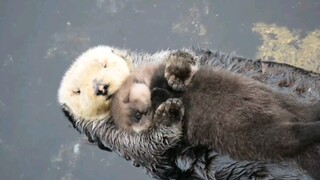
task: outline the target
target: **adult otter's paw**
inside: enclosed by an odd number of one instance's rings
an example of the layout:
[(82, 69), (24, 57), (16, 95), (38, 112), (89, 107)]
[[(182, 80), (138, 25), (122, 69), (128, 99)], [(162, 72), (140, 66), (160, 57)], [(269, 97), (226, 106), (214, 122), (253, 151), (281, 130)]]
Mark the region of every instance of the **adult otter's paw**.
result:
[(196, 62), (192, 55), (186, 52), (180, 51), (178, 51), (171, 54), (166, 62), (165, 74), (165, 78), (167, 79), (169, 86), (173, 88), (175, 90), (180, 91), (185, 90), (191, 79), (193, 75), (196, 70)]
[(185, 109), (182, 100), (177, 98), (171, 98), (159, 105), (155, 112), (154, 119), (162, 124), (169, 125), (173, 122), (181, 121), (184, 115), (185, 111)]

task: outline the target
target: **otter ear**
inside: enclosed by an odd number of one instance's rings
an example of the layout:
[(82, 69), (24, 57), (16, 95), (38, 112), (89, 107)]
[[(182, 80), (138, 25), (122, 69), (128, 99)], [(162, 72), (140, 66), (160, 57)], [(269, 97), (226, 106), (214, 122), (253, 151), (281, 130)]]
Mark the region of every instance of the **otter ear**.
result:
[(129, 59), (125, 59), (127, 63), (127, 65), (129, 68), (130, 72), (132, 72), (134, 67), (133, 64), (133, 60), (132, 62), (131, 56)]
[(112, 53), (117, 54), (115, 55), (119, 56), (126, 61), (128, 67), (130, 71), (131, 72), (132, 72), (134, 67), (133, 62), (133, 61), (132, 57), (131, 57), (129, 52), (127, 50), (123, 50), (115, 48), (112, 48)]

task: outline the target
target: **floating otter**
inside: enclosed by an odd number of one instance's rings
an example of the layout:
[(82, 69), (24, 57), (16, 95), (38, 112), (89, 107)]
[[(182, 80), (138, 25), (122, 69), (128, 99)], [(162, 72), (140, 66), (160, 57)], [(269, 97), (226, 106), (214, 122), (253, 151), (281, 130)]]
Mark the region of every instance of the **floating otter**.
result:
[[(88, 113), (97, 111), (89, 105), (95, 105), (95, 101), (107, 102), (108, 93), (97, 93), (101, 95), (96, 95), (93, 80), (98, 78), (108, 80), (108, 78), (126, 78), (125, 73), (119, 75), (122, 77), (110, 77), (105, 73), (98, 73), (108, 71), (101, 66), (97, 66), (102, 70), (94, 70), (89, 66), (86, 65), (86, 61), (95, 61), (95, 59), (104, 59), (108, 62), (111, 57), (124, 62), (122, 68), (126, 69), (125, 71), (131, 71), (129, 61), (131, 58), (135, 65), (142, 64), (146, 62), (163, 61), (175, 50), (163, 51), (154, 54), (138, 53), (104, 46), (95, 52), (94, 48), (87, 51), (83, 55), (91, 50), (91, 56), (81, 56), (87, 58), (78, 58), (72, 67), (75, 71), (68, 71), (62, 81), (59, 91), (59, 102), (67, 117), (78, 130), (85, 133), (90, 141), (97, 143), (99, 147), (105, 150), (111, 150), (137, 165), (144, 167), (151, 176), (158, 179), (237, 179), (241, 178), (248, 179), (261, 178), (290, 179), (310, 179), (307, 174), (299, 169), (295, 163), (290, 161), (286, 161), (282, 163), (269, 163), (258, 161), (236, 161), (225, 155), (218, 154), (213, 150), (203, 147), (191, 147), (186, 143), (182, 143), (177, 146), (177, 141), (169, 141), (175, 138), (158, 133), (153, 137), (159, 137), (159, 141), (170, 144), (173, 149), (166, 151), (166, 149), (158, 149), (162, 152), (167, 151), (167, 153), (157, 154), (150, 154), (154, 145), (158, 143), (148, 141), (152, 135), (143, 133), (138, 136), (134, 136), (118, 129), (110, 116), (108, 108), (104, 113), (104, 118), (91, 118), (85, 114), (79, 113), (73, 103), (81, 105)], [(320, 88), (319, 80), (320, 76), (317, 74), (283, 64), (255, 61), (240, 57), (223, 54), (206, 50), (185, 50), (197, 57), (201, 66), (206, 66), (222, 68), (247, 76), (257, 79), (287, 94), (292, 94), (301, 101), (308, 104), (319, 100)], [(171, 129), (165, 133), (169, 135), (177, 131), (179, 127)], [(74, 93), (80, 88), (89, 89), (85, 91), (81, 91), (81, 96)], [(96, 77), (91, 79), (87, 77), (87, 72), (91, 73), (90, 77)], [(110, 81), (112, 87), (117, 82)], [(79, 101), (83, 97), (86, 101)], [(113, 93), (112, 89), (108, 92)]]
[[(234, 74), (227, 71), (202, 68), (195, 72), (189, 62), (193, 62), (192, 56), (180, 51), (171, 55), (166, 67), (162, 65), (146, 65), (133, 72), (124, 82), (116, 93), (111, 104), (111, 113), (117, 125), (126, 131), (138, 133), (152, 129), (160, 124), (167, 125), (183, 122), (183, 136), (189, 144), (196, 146), (203, 146), (215, 149), (222, 154), (228, 154), (239, 160), (268, 160), (279, 161), (292, 158), (298, 161), (303, 167), (312, 172), (320, 166), (320, 154), (316, 146), (320, 141), (320, 105), (306, 106), (287, 95), (278, 93), (257, 81)], [(176, 92), (186, 87), (186, 91), (182, 93)], [(169, 80), (168, 86), (165, 77)], [(186, 109), (184, 110), (183, 103)]]
[[(95, 142), (101, 149), (109, 151), (115, 151), (128, 160), (130, 160), (137, 166), (144, 166), (149, 172), (153, 172), (155, 168), (170, 167), (165, 169), (172, 169), (172, 174), (176, 174), (181, 171), (172, 164), (171, 157), (164, 155), (168, 150), (176, 146), (180, 142), (179, 133), (176, 129), (181, 128), (179, 124), (175, 127), (160, 127), (151, 132), (138, 136), (133, 136), (116, 128), (110, 115), (110, 101), (113, 95), (126, 77), (128, 76), (133, 67), (131, 67), (132, 60), (126, 51), (107, 46), (98, 46), (88, 50), (78, 57), (68, 70), (62, 80), (58, 93), (58, 99), (64, 113), (76, 129), (80, 132), (84, 132), (90, 142)], [(155, 164), (156, 161), (162, 165), (149, 167), (150, 164)], [(166, 177), (159, 172), (158, 177)], [(148, 139), (150, 136), (155, 138), (151, 141)], [(157, 143), (156, 147), (151, 143)], [(152, 149), (149, 153), (147, 152)]]

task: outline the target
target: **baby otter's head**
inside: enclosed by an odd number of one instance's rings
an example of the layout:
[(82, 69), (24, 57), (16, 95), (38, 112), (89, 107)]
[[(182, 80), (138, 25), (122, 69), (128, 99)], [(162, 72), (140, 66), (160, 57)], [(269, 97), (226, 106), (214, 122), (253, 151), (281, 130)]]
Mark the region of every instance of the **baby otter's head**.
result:
[(79, 121), (87, 123), (110, 117), (110, 106), (111, 98), (118, 89), (122, 83), (130, 73), (131, 69), (131, 59), (123, 51), (107, 46), (99, 46), (88, 50), (79, 57), (76, 60), (65, 74), (62, 80), (58, 93), (58, 100), (64, 111), (72, 122)]
[(111, 114), (113, 118), (116, 125), (120, 128), (125, 130), (129, 132), (134, 132), (138, 133), (142, 131), (149, 130), (157, 125), (161, 124), (162, 122), (158, 120), (154, 119), (154, 114), (160, 104), (164, 102), (168, 99), (174, 97), (174, 95), (161, 85), (167, 80), (163, 76), (157, 79), (157, 71), (164, 73), (159, 66), (146, 65), (138, 68), (140, 69), (131, 74), (123, 83), (120, 87), (114, 96), (111, 105)]
[(122, 85), (117, 92), (114, 97), (111, 104), (111, 114), (116, 124), (121, 128), (127, 131), (132, 132), (140, 132), (148, 129), (151, 125), (154, 111), (152, 107), (151, 96), (151, 92), (148, 86), (145, 82), (139, 82), (133, 77), (135, 76), (130, 76)]

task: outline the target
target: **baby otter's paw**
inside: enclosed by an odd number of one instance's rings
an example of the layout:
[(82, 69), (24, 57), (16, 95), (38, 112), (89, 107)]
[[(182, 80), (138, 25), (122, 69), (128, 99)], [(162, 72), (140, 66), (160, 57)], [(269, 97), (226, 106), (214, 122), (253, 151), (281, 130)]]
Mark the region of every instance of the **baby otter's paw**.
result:
[(177, 98), (171, 98), (159, 105), (159, 106), (156, 110), (154, 117), (155, 119), (160, 120), (161, 123), (165, 123), (167, 125), (173, 122), (182, 120), (183, 117), (185, 112), (184, 106), (182, 100)]
[(188, 84), (189, 84), (195, 69), (195, 64), (196, 64), (195, 60), (192, 55), (186, 52), (180, 51), (178, 51), (171, 54), (166, 62), (165, 73), (165, 78), (167, 79), (169, 86), (173, 88), (175, 90), (180, 91), (185, 90)]

